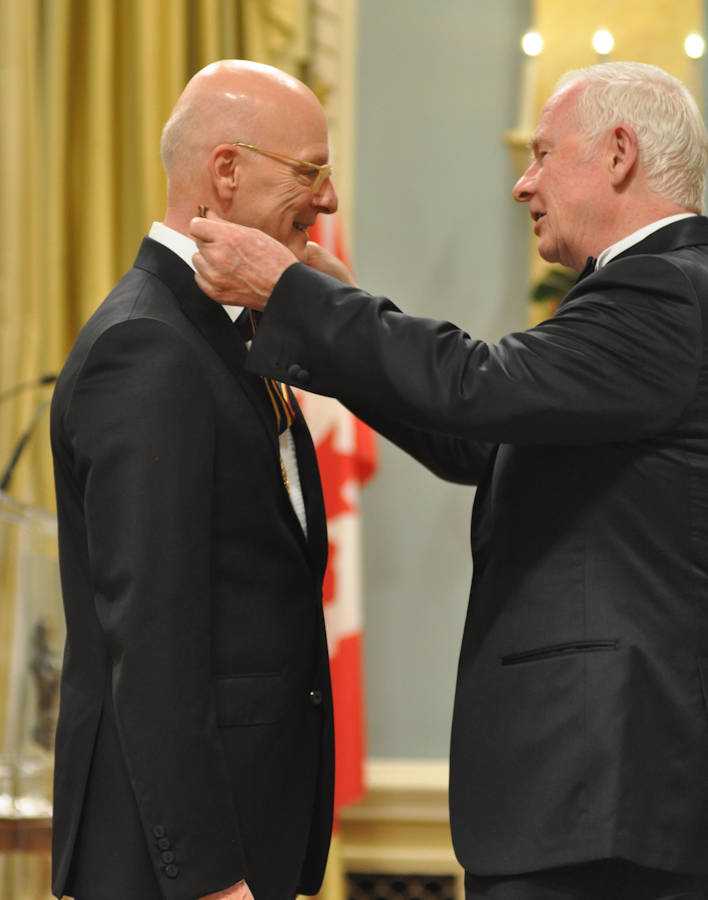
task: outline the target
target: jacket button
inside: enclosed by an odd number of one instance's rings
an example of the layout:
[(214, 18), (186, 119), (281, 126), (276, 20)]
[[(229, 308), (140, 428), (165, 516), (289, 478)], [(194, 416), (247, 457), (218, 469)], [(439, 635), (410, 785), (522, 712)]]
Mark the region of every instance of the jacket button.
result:
[(164, 837), (158, 841), (158, 848), (163, 851), (169, 850), (171, 845), (170, 840)]
[(179, 870), (177, 866), (173, 864), (165, 866), (165, 874), (171, 878), (175, 878), (179, 874)]
[(162, 861), (167, 864), (173, 863), (175, 858), (173, 853), (169, 850), (162, 853)]
[(166, 831), (163, 825), (158, 825), (153, 828), (153, 834), (155, 838), (161, 838), (165, 836)]
[(288, 375), (292, 378), (299, 378), (299, 373), (301, 372), (301, 368), (298, 364), (293, 364), (287, 369)]
[(315, 705), (320, 705), (323, 699), (321, 691), (315, 690), (310, 692), (310, 696), (311, 702)]
[(309, 372), (303, 369), (300, 369), (296, 376), (298, 382), (302, 384), (309, 384), (311, 380), (311, 376), (310, 376)]

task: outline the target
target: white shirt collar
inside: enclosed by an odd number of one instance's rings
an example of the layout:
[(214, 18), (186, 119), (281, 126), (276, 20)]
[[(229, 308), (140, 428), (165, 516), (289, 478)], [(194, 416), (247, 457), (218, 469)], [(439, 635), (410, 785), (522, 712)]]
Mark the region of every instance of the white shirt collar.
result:
[(596, 270), (604, 266), (615, 257), (644, 239), (656, 231), (674, 222), (697, 215), (694, 213), (685, 213), (663, 218), (644, 227), (617, 242), (606, 249), (597, 257)]
[[(153, 222), (148, 237), (162, 244), (172, 251), (196, 272), (192, 257), (198, 250), (196, 242), (187, 236), (159, 222)], [(235, 321), (244, 309), (239, 306), (224, 305), (223, 307), (231, 319)]]

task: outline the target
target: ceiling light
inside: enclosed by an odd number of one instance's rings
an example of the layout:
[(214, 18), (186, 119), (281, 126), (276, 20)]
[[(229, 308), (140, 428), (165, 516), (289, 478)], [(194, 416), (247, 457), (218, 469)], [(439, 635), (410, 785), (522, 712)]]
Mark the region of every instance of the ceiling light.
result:
[(692, 58), (697, 59), (703, 55), (705, 47), (705, 43), (703, 39), (699, 34), (693, 33), (688, 36), (685, 41), (685, 50), (688, 56)]
[(599, 30), (594, 34), (592, 41), (593, 47), (598, 54), (602, 55), (606, 55), (610, 53), (614, 46), (614, 40), (611, 34), (605, 30)]
[(532, 56), (539, 55), (543, 48), (543, 39), (537, 32), (529, 31), (522, 37), (522, 48), (525, 54)]

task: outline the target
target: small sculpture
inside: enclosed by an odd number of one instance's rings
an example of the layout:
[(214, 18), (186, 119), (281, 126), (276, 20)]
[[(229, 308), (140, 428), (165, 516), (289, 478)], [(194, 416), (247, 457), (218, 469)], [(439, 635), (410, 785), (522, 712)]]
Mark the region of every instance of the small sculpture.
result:
[(36, 623), (30, 640), (31, 652), (29, 667), (34, 677), (37, 690), (37, 721), (32, 733), (33, 740), (40, 746), (49, 751), (53, 750), (58, 710), (58, 695), (61, 669), (61, 665), (51, 647), (49, 641), (50, 629), (44, 620), (40, 619)]

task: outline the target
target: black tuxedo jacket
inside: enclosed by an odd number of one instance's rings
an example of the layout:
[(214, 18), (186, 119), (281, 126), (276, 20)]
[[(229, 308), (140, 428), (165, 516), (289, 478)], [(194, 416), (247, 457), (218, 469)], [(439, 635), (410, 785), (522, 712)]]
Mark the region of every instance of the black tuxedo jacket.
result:
[(475, 569), (459, 667), (451, 747), (451, 823), (457, 856), (467, 870), (479, 874), (510, 874), (616, 856), (666, 870), (708, 872), (708, 313), (708, 219), (701, 217), (670, 224), (576, 284), (552, 319), (527, 332), (508, 335), (495, 345), (475, 340), (448, 323), (404, 316), (390, 301), (342, 285), (299, 264), (285, 271), (266, 309), (248, 361), (253, 371), (307, 383), (308, 389), (334, 395), (443, 478), (479, 485), (471, 527)]
[(319, 888), (329, 846), (333, 790), (333, 723), (321, 589), (327, 554), (325, 515), (314, 448), (299, 411), (293, 427), (310, 537), (305, 538), (281, 479), (276, 419), (262, 379), (243, 370), (248, 350), (225, 311), (197, 288), (191, 268), (161, 244), (145, 238), (134, 265), (84, 327), (56, 384), (51, 423), (59, 523), (61, 577), (68, 626), (56, 747), (53, 891), (91, 900), (193, 900), (246, 879), (257, 900), (292, 900), (297, 890), (314, 894)]

